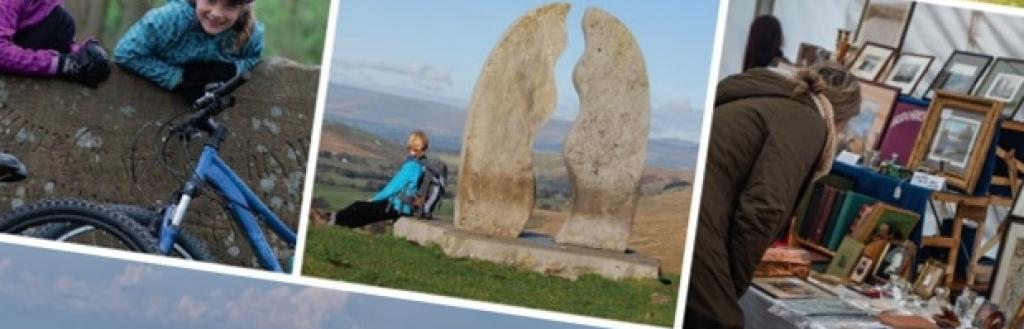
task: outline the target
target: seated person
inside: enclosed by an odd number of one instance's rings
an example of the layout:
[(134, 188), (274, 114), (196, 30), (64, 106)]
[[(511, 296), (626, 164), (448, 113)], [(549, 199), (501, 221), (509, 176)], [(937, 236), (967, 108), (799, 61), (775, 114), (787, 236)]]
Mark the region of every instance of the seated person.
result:
[(74, 19), (61, 6), (62, 0), (2, 0), (0, 4), (0, 73), (40, 77), (59, 77), (94, 88), (109, 77), (110, 71), (107, 54), (96, 40), (90, 40), (82, 45), (74, 45), (75, 25)]
[(335, 213), (329, 223), (355, 228), (386, 220), (393, 220), (403, 216), (409, 216), (413, 214), (413, 209), (408, 200), (415, 195), (423, 169), (423, 162), (428, 145), (428, 139), (425, 133), (416, 130), (408, 136), (407, 147), (409, 155), (401, 167), (386, 186), (368, 201), (357, 201), (345, 208)]

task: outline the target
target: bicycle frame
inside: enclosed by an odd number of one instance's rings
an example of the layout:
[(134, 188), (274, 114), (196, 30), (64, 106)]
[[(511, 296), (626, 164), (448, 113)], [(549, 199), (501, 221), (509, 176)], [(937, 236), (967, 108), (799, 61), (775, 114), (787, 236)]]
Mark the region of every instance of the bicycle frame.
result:
[(219, 143), (206, 143), (190, 180), (186, 186), (177, 205), (171, 205), (164, 215), (165, 220), (160, 235), (160, 252), (166, 255), (170, 253), (172, 245), (180, 231), (180, 226), (189, 203), (202, 183), (208, 183), (228, 205), (228, 209), (242, 228), (252, 248), (260, 262), (265, 268), (277, 272), (283, 272), (282, 268), (251, 210), (258, 212), (260, 219), (279, 237), (294, 249), (296, 242), (296, 234), (283, 223), (234, 172), (220, 157), (217, 148)]

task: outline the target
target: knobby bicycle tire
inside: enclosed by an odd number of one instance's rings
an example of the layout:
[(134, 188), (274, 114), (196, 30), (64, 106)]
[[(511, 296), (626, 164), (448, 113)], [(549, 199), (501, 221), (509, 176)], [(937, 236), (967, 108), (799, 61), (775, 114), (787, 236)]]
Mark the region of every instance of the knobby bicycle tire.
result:
[(85, 200), (75, 199), (50, 199), (19, 207), (12, 210), (0, 216), (0, 232), (14, 234), (21, 234), (32, 229), (44, 231), (48, 229), (43, 227), (58, 225), (91, 226), (110, 236), (122, 244), (125, 249), (132, 251), (146, 253), (157, 253), (157, 241), (146, 228), (124, 214), (112, 212), (105, 207)]
[[(101, 204), (107, 209), (112, 212), (120, 213), (130, 218), (140, 225), (146, 228), (154, 238), (158, 240), (159, 226), (162, 218), (159, 212), (140, 206), (124, 204)], [(214, 262), (215, 258), (203, 242), (190, 233), (181, 230), (172, 246), (173, 253), (184, 259), (208, 262)], [(81, 225), (64, 224), (60, 225), (51, 225), (34, 235), (45, 239), (62, 241), (70, 239), (79, 234), (87, 233), (89, 228)]]

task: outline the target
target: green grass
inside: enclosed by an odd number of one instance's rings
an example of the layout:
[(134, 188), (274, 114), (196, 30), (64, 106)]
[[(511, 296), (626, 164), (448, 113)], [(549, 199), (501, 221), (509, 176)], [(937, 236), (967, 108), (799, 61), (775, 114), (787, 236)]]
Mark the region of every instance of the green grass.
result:
[(671, 326), (675, 311), (678, 277), (671, 277), (660, 280), (639, 280), (613, 281), (593, 275), (585, 275), (575, 281), (547, 276), (534, 272), (482, 261), (447, 258), (438, 247), (421, 247), (390, 235), (372, 235), (344, 228), (324, 227), (309, 227), (303, 271), (304, 275), (463, 298), (649, 324)]

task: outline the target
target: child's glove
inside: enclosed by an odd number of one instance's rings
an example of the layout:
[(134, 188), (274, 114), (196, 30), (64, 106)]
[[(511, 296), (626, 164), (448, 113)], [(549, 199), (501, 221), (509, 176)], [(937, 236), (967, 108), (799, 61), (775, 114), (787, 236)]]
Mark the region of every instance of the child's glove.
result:
[(73, 52), (59, 55), (57, 73), (59, 77), (94, 88), (108, 79), (110, 74), (109, 59), (105, 51), (96, 40), (89, 40), (84, 45)]
[(204, 95), (207, 85), (217, 82), (221, 82), (229, 80), (236, 75), (236, 67), (234, 63), (224, 62), (193, 62), (183, 66), (184, 71), (181, 83), (173, 89), (175, 92), (184, 97), (187, 102), (191, 103)]

